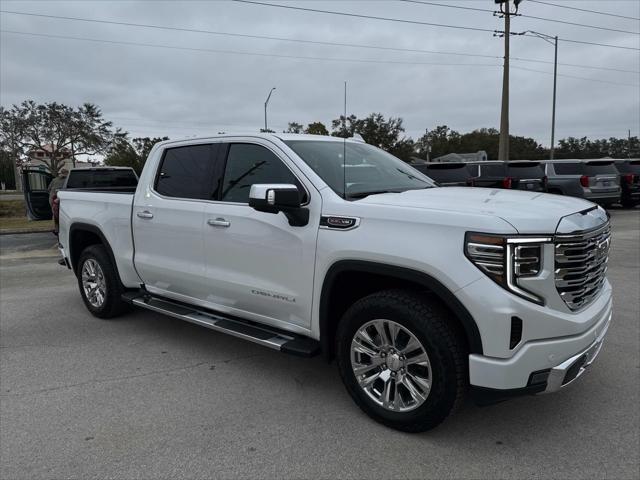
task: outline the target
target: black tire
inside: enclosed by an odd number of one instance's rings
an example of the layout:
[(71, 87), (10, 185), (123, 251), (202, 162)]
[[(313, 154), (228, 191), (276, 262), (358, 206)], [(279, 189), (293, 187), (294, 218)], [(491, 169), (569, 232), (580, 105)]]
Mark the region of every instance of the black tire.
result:
[[(83, 251), (78, 262), (76, 274), (81, 295), (87, 309), (96, 317), (106, 319), (115, 317), (125, 311), (127, 305), (122, 301), (121, 296), (123, 292), (123, 288), (115, 268), (111, 261), (106, 249), (103, 245), (91, 245)], [(95, 261), (101, 269), (106, 291), (103, 302), (98, 306), (93, 305), (87, 297), (83, 284), (82, 274), (85, 263), (91, 260)]]
[(640, 203), (640, 202), (635, 201), (631, 200), (622, 200), (621, 203), (622, 207), (627, 208), (633, 208)]
[[(347, 390), (359, 407), (373, 419), (389, 427), (406, 432), (422, 432), (436, 427), (462, 404), (466, 392), (468, 373), (465, 342), (452, 326), (452, 314), (435, 298), (429, 295), (400, 290), (389, 290), (373, 294), (361, 299), (351, 306), (343, 316), (338, 327), (336, 342), (336, 349), (340, 373)], [(432, 385), (429, 394), (422, 404), (413, 410), (405, 412), (391, 411), (374, 402), (360, 386), (351, 366), (351, 342), (358, 329), (368, 322), (377, 319), (387, 319), (397, 323), (411, 332), (420, 342), (426, 351), (431, 364)]]

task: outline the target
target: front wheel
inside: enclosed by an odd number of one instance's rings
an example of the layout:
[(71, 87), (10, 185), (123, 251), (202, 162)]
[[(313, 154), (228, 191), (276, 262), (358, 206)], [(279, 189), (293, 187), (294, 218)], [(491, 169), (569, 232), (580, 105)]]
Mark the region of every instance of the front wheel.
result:
[(462, 401), (466, 387), (466, 364), (464, 344), (452, 327), (451, 314), (435, 299), (407, 291), (391, 290), (373, 294), (358, 301), (347, 310), (340, 323), (337, 335), (337, 353), (340, 372), (348, 392), (364, 412), (377, 421), (395, 429), (410, 432), (421, 432), (433, 428), (443, 421)]
[(125, 309), (126, 305), (121, 299), (122, 289), (117, 272), (110, 259), (104, 246), (100, 245), (93, 245), (86, 248), (81, 254), (77, 268), (77, 278), (82, 298), (88, 310), (95, 316), (99, 318), (111, 318), (117, 316)]

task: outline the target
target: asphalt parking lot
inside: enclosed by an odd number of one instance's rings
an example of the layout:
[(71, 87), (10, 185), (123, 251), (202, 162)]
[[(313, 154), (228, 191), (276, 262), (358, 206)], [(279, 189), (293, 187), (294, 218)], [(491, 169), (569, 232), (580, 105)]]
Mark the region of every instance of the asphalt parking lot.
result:
[(615, 293), (615, 317), (601, 355), (589, 373), (566, 390), (553, 395), (519, 398), (489, 407), (469, 405), (434, 431), (417, 435), (401, 434), (374, 423), (357, 408), (342, 386), (335, 365), (327, 365), (322, 358), (299, 359), (151, 312), (136, 311), (110, 322), (93, 318), (83, 306), (73, 275), (56, 263), (51, 235), (0, 236), (0, 478), (263, 478), (286, 477), (309, 478), (626, 478), (640, 478), (640, 327), (640, 210), (611, 212), (614, 229), (609, 274)]

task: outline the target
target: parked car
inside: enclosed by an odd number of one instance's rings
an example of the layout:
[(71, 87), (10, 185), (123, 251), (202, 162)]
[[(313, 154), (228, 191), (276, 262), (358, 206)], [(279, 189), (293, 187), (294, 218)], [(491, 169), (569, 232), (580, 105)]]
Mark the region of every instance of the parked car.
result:
[(549, 193), (572, 196), (582, 198), (607, 206), (620, 201), (621, 190), (619, 182), (619, 173), (612, 160), (554, 160), (545, 162)]
[[(552, 196), (536, 192), (435, 186), (433, 181), (390, 154), (359, 141), (312, 135), (278, 134), (223, 135), (157, 143), (151, 151), (135, 192), (64, 190), (60, 191), (60, 250), (63, 261), (76, 275), (82, 300), (91, 314), (102, 319), (119, 315), (128, 304), (158, 312), (290, 354), (309, 356), (322, 352), (328, 360), (336, 358), (346, 390), (370, 417), (393, 428), (415, 432), (436, 427), (460, 404), (467, 389), (482, 404), (515, 395), (557, 391), (575, 381), (591, 365), (600, 350), (612, 316), (612, 289), (605, 276), (610, 237), (609, 217), (602, 208), (581, 199)], [(260, 392), (249, 389), (246, 394), (259, 404)]]
[(545, 174), (543, 165), (537, 161), (525, 161), (514, 161), (504, 162), (496, 161), (480, 162), (474, 163), (474, 168), (477, 169), (472, 182), (473, 186), (493, 188), (498, 188), (544, 192), (547, 190), (547, 180)]
[(440, 186), (471, 186), (472, 182), (472, 174), (467, 163), (457, 162), (442, 162), (444, 163), (432, 162), (434, 163), (417, 164), (412, 166), (436, 182)]
[(616, 160), (614, 163), (620, 175), (621, 195), (621, 204), (625, 207), (633, 207), (636, 205), (640, 204), (640, 160), (634, 159), (636, 160), (629, 159), (631, 160)]

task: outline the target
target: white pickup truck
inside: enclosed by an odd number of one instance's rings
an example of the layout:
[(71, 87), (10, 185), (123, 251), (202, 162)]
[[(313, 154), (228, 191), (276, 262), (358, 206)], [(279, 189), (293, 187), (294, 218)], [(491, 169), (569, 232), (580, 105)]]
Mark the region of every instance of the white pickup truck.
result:
[(345, 387), (358, 405), (375, 420), (404, 431), (423, 431), (442, 423), (469, 391), (479, 403), (488, 403), (515, 395), (557, 391), (579, 377), (598, 355), (612, 316), (611, 286), (605, 277), (611, 228), (606, 211), (588, 201), (536, 192), (460, 187), (438, 188), (430, 179), (398, 159), (361, 141), (309, 135), (252, 134), (219, 136), (158, 143), (151, 151), (135, 192), (61, 191), (60, 248), (64, 263), (76, 274), (83, 301), (91, 314), (104, 319), (121, 313), (129, 304), (168, 315), (288, 353), (306, 356), (322, 353), (328, 360), (336, 358)]

